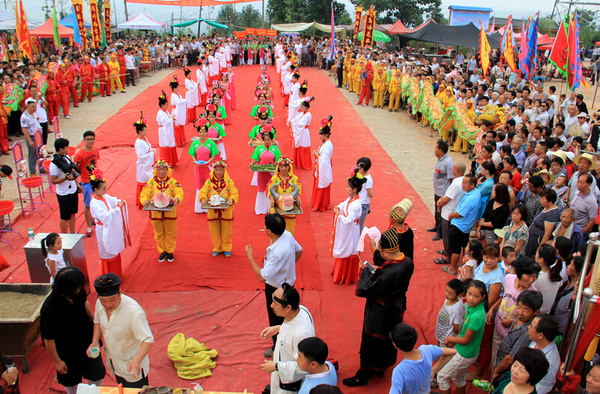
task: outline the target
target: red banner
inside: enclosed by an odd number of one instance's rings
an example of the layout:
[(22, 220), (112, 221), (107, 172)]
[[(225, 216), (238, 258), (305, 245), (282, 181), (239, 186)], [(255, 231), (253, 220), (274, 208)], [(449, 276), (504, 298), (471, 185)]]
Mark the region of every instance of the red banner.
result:
[(29, 60), (33, 60), (32, 45), (31, 38), (26, 17), (22, 1), (20, 1), (18, 5), (20, 9), (20, 21), (19, 48), (23, 55), (27, 56)]
[(238, 31), (234, 32), (235, 37), (239, 39), (247, 38), (246, 37), (246, 32), (244, 31)]
[(83, 10), (83, 0), (72, 0), (72, 2), (79, 31), (84, 51), (87, 50), (87, 37), (85, 27), (84, 17)]
[(245, 28), (245, 31), (247, 35), (256, 35), (256, 30), (258, 29), (254, 28)]
[(354, 35), (353, 39), (355, 43), (358, 41), (358, 36), (360, 28), (360, 23), (361, 23), (363, 7), (356, 7), (355, 16)]
[[(91, 18), (93, 47), (97, 49), (101, 48), (102, 36), (102, 31), (99, 17), (98, 13), (97, 0), (89, 0), (90, 12)], [(85, 32), (85, 30), (82, 31)]]
[(259, 36), (266, 36), (267, 32), (266, 29), (256, 29), (256, 35)]
[(373, 38), (375, 22), (376, 11), (372, 5), (371, 8), (367, 12), (365, 18), (365, 26), (363, 34), (363, 39), (361, 44), (363, 47), (368, 46), (372, 46), (373, 42)]
[(276, 37), (277, 35), (277, 30), (268, 29), (266, 35), (270, 37)]
[(105, 30), (106, 42), (109, 43), (111, 42), (111, 10), (110, 1), (105, 1), (104, 4), (104, 26)]

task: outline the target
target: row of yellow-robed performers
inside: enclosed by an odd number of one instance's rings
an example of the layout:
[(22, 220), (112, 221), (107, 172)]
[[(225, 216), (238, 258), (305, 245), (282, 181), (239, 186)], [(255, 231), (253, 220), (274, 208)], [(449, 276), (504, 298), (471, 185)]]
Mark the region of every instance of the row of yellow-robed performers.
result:
[(350, 90), (360, 96), (368, 63), (373, 71), (372, 85), (374, 97), (374, 107), (382, 107), (384, 98), (389, 92), (389, 110), (398, 110), (401, 98), (410, 104), (412, 114), (419, 112), (423, 115), (423, 125), (430, 125), (438, 131), (442, 139), (449, 141), (451, 129), (455, 129), (457, 133), (454, 151), (460, 151), (467, 152), (470, 145), (474, 145), (479, 131), (478, 124), (485, 119), (492, 123), (492, 129), (495, 124), (505, 123), (508, 116), (506, 108), (495, 105), (489, 105), (477, 112), (472, 100), (456, 101), (452, 88), (441, 81), (436, 95), (433, 90), (432, 79), (436, 76), (425, 76), (410, 67), (404, 68), (405, 72), (387, 67), (386, 62), (377, 62), (361, 57), (354, 59), (347, 53), (348, 61), (344, 61), (343, 72), (343, 85), (348, 84)]
[[(209, 164), (212, 168), (210, 175), (198, 195), (198, 201), (208, 207), (213, 196), (220, 196), (229, 206), (225, 209), (208, 209), (207, 215), (213, 248), (213, 256), (218, 256), (221, 252), (227, 257), (231, 257), (232, 245), (232, 222), (234, 218), (234, 209), (239, 200), (239, 193), (237, 188), (227, 172), (227, 163), (221, 160)], [(153, 176), (142, 189), (140, 196), (140, 202), (144, 206), (154, 201), (155, 197), (161, 193), (169, 197), (174, 208), (169, 211), (150, 210), (150, 217), (159, 254), (173, 254), (176, 247), (178, 206), (183, 200), (183, 189), (177, 180), (172, 177), (172, 169), (167, 162), (160, 160), (154, 166)], [(271, 203), (271, 213), (274, 213), (278, 195), (293, 194), (297, 205), (301, 205), (301, 192), (302, 186), (300, 180), (293, 172), (292, 160), (286, 157), (280, 157), (277, 162), (277, 168), (267, 187), (268, 193)], [(296, 215), (284, 215), (287, 230), (294, 234), (296, 222)]]

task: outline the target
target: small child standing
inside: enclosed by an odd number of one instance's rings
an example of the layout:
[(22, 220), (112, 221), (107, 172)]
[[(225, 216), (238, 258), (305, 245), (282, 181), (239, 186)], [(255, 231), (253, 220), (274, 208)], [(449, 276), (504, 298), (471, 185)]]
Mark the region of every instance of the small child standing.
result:
[(448, 281), (445, 293), (445, 301), (438, 314), (435, 334), (438, 341), (438, 346), (443, 347), (445, 339), (449, 336), (455, 336), (459, 334), (461, 325), (464, 319), (464, 313), (465, 309), (462, 300), (462, 296), (464, 293), (465, 287), (462, 281), (456, 278)]
[(474, 271), (479, 265), (483, 260), (483, 245), (480, 240), (475, 239), (471, 239), (465, 249), (463, 260), (463, 264), (457, 267), (458, 277), (459, 280), (472, 279), (474, 276)]
[(438, 373), (437, 381), (440, 389), (443, 394), (450, 394), (450, 380), (454, 380), (457, 394), (464, 394), (466, 390), (466, 375), (468, 370), (475, 361), (478, 356), (486, 320), (487, 289), (485, 284), (477, 279), (470, 282), (466, 293), (467, 309), (465, 320), (459, 336), (449, 336), (444, 340), (445, 347), (454, 344), (457, 352), (443, 368)]
[(509, 246), (505, 246), (502, 250), (502, 255), (503, 259), (500, 264), (500, 267), (504, 276), (511, 274), (515, 274), (512, 264), (516, 259), (516, 254), (515, 249)]
[(427, 393), (431, 391), (430, 378), (432, 368), (432, 364), (435, 359), (442, 356), (450, 357), (456, 354), (456, 350), (448, 348), (441, 349), (440, 347), (432, 345), (422, 345), (415, 349), (414, 347), (418, 338), (416, 330), (412, 327), (403, 323), (398, 323), (390, 334), (395, 348), (399, 350), (403, 360), (394, 368), (392, 378), (392, 385), (389, 392), (390, 394), (411, 393)]
[(41, 241), (41, 247), (42, 253), (45, 258), (45, 262), (51, 276), (50, 283), (53, 283), (57, 272), (66, 266), (64, 259), (64, 252), (62, 249), (62, 240), (59, 234), (55, 233), (51, 233)]

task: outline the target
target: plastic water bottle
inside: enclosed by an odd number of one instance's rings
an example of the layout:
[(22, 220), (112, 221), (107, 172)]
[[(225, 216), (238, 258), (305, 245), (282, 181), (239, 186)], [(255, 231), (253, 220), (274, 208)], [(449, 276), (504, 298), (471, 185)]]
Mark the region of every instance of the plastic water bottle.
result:
[(32, 243), (33, 242), (35, 237), (34, 232), (32, 228), (29, 228), (28, 233), (29, 239)]
[[(11, 372), (16, 368), (12, 357), (6, 357), (5, 360), (6, 362), (7, 372)], [(17, 384), (16, 383), (16, 381), (11, 384), (13, 385)]]
[(204, 390), (200, 384), (195, 384), (194, 387), (194, 394), (203, 394), (204, 392)]
[(494, 387), (489, 381), (485, 380), (480, 380), (476, 379), (472, 381), (473, 387), (478, 388), (484, 391), (490, 392), (494, 390)]

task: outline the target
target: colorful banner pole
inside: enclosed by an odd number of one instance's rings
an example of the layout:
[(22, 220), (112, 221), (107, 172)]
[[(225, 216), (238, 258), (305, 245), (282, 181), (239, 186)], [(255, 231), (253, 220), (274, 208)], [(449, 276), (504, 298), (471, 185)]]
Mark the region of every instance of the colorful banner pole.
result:
[(72, 0), (73, 9), (76, 19), (77, 25), (77, 29), (79, 33), (79, 42), (77, 37), (75, 34), (75, 41), (79, 43), (82, 46), (83, 50), (87, 50), (88, 46), (85, 25), (83, 9), (83, 0)]
[(111, 42), (111, 8), (110, 1), (105, 1), (104, 4), (104, 28), (106, 36), (106, 40), (107, 42)]
[(353, 39), (354, 43), (358, 43), (358, 35), (359, 33), (362, 16), (363, 7), (356, 7), (355, 14), (354, 35)]
[(331, 40), (330, 51), (330, 60), (333, 60), (335, 56), (335, 31), (334, 10), (334, 3), (332, 0), (331, 7), (331, 35), (330, 42)]
[(53, 31), (54, 43), (57, 50), (60, 56), (62, 53), (62, 49), (61, 40), (58, 28), (58, 21), (55, 4), (54, 6), (53, 4)]
[(92, 31), (92, 35), (93, 47), (97, 49), (101, 49), (102, 35), (102, 29), (99, 17), (98, 11), (97, 0), (89, 0), (90, 13), (91, 17)]
[(373, 38), (376, 12), (372, 4), (370, 8), (367, 12), (365, 16), (365, 25), (362, 43), (361, 42), (362, 47), (369, 46), (373, 46)]

